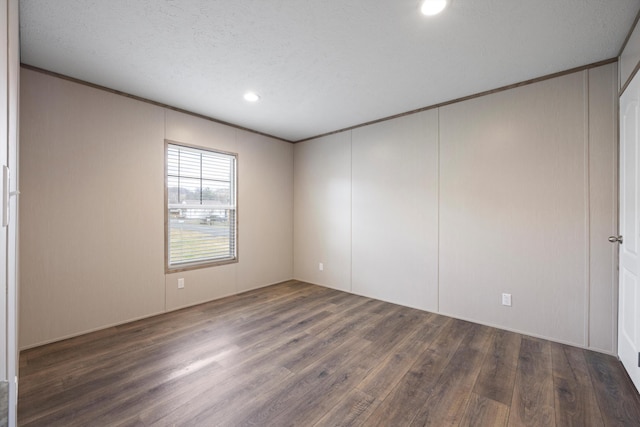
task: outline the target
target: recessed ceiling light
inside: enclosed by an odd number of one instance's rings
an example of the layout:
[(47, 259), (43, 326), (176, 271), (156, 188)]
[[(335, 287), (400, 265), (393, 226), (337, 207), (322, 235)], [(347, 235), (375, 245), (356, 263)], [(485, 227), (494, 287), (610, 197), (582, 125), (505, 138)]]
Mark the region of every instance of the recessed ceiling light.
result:
[(244, 99), (249, 102), (257, 102), (260, 98), (261, 97), (257, 94), (253, 92), (248, 92), (244, 94)]
[(421, 7), (421, 11), (424, 15), (431, 16), (436, 15), (443, 11), (447, 5), (448, 1), (446, 0), (424, 0)]

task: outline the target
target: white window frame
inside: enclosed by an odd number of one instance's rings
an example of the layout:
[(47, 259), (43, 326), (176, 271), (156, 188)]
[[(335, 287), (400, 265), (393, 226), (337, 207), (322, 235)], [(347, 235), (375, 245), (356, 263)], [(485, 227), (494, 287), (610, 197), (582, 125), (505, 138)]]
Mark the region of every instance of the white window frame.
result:
[[(165, 194), (164, 210), (165, 214), (165, 271), (169, 273), (229, 264), (238, 262), (238, 204), (237, 200), (238, 186), (238, 154), (205, 147), (197, 146), (169, 140), (165, 140), (164, 160), (165, 164), (165, 182), (164, 186)], [(228, 156), (233, 159), (232, 165), (233, 169), (231, 187), (231, 203), (227, 205), (215, 205), (192, 204), (169, 204), (169, 150), (170, 146), (193, 152), (213, 153), (219, 155)], [(228, 256), (223, 257), (217, 256), (199, 259), (195, 261), (184, 261), (171, 263), (171, 212), (177, 209), (184, 211), (206, 210), (205, 206), (211, 210), (225, 210), (229, 212), (228, 217), (233, 219), (229, 229), (231, 250)]]

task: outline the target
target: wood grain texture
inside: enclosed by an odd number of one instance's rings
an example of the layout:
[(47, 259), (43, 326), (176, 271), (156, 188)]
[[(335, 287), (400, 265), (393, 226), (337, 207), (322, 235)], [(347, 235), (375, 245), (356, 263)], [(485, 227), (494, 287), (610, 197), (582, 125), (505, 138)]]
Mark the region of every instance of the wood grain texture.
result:
[(521, 342), (516, 378), (509, 419), (509, 425), (518, 426), (546, 426), (555, 425), (554, 402), (552, 371), (552, 363), (550, 351), (550, 345), (548, 341), (525, 337)]
[(378, 426), (393, 425), (409, 425), (430, 395), (431, 391), (437, 382), (446, 366), (462, 341), (468, 337), (472, 330), (472, 323), (456, 320), (451, 322), (445, 330), (437, 336), (432, 345), (424, 352), (371, 416), (366, 423)]
[(493, 337), (488, 353), (475, 386), (474, 391), (479, 395), (506, 405), (511, 405), (513, 388), (515, 380), (520, 345), (521, 343), (521, 335), (507, 331), (497, 330)]
[(599, 353), (591, 352), (585, 352), (586, 359), (590, 375), (592, 379), (594, 390), (605, 425), (610, 426), (614, 425), (637, 426), (640, 421), (640, 396), (637, 392), (633, 393), (625, 393), (623, 390), (630, 388), (634, 390), (630, 379), (623, 369), (619, 369), (610, 363), (610, 357)]
[(469, 400), (468, 405), (463, 418), (459, 425), (462, 427), (481, 426), (491, 426), (493, 427), (506, 426), (509, 413), (509, 406), (481, 396), (475, 393), (471, 393)]
[(341, 400), (341, 402), (329, 410), (315, 425), (318, 426), (352, 426), (361, 424), (360, 420), (365, 419), (369, 416), (376, 400), (375, 398), (357, 389), (352, 391)]
[(565, 426), (604, 426), (591, 382), (583, 350), (555, 343), (551, 343), (556, 415), (557, 424)]
[(474, 324), (469, 337), (462, 343), (445, 368), (436, 384), (429, 394), (428, 398), (411, 422), (411, 426), (418, 426), (429, 425), (433, 426), (456, 425), (460, 422), (475, 382), (482, 365), (492, 334), (496, 331), (488, 327)]
[(18, 413), (20, 426), (353, 426), (450, 425), (473, 426), (533, 425), (636, 425), (640, 415), (640, 400), (618, 361), (608, 356), (300, 282), (291, 281), (22, 352)]

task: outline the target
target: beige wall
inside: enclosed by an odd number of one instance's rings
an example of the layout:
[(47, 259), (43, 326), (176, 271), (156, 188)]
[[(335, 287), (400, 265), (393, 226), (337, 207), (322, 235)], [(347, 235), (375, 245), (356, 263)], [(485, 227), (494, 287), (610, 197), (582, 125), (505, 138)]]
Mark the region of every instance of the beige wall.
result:
[[(24, 348), (289, 279), (292, 275), (292, 251), (293, 149), (290, 144), (257, 135), (32, 71), (23, 69), (21, 76), (21, 214), (20, 255), (21, 261), (20, 346)], [(164, 274), (164, 138), (181, 142), (235, 152), (239, 155), (239, 263), (169, 275)], [(177, 277), (185, 277), (185, 289), (177, 290)]]
[[(167, 109), (166, 114), (166, 139), (198, 146), (238, 153), (238, 199), (239, 263), (210, 268), (167, 274), (165, 278), (166, 298), (166, 309), (170, 310), (214, 299), (290, 279), (292, 275), (293, 205), (293, 150), (290, 144), (268, 138)], [(185, 289), (177, 289), (177, 278), (185, 278)]]
[[(21, 311), (20, 346), (28, 347), (292, 278), (603, 351), (615, 353), (615, 315), (614, 248), (605, 239), (616, 230), (616, 63), (605, 66), (293, 145), (31, 71), (22, 71), (21, 184)], [(163, 152), (165, 139), (236, 152), (239, 156), (239, 263), (164, 275)], [(513, 307), (500, 306), (501, 292), (513, 293)], [(185, 277), (185, 289), (177, 290), (177, 278)]]
[[(311, 198), (295, 197), (294, 206), (296, 217), (306, 217), (304, 227), (323, 231), (295, 241), (294, 277), (317, 283), (317, 273), (311, 267), (321, 260), (307, 257), (336, 257), (335, 253), (317, 254), (313, 248), (324, 246), (333, 223), (351, 224), (351, 238), (339, 247), (351, 247), (351, 269), (342, 267), (340, 275), (330, 276), (322, 283), (393, 302), (416, 307), (610, 353), (615, 353), (615, 315), (614, 248), (605, 239), (616, 231), (616, 63), (334, 135), (351, 144), (351, 159), (345, 159), (345, 151), (314, 156), (327, 142), (323, 139), (295, 146), (295, 179), (306, 182), (296, 193), (320, 194), (328, 201), (335, 190), (330, 170), (339, 169), (341, 180), (351, 172), (351, 209), (344, 205), (334, 208), (345, 217), (328, 219), (311, 213), (316, 209)], [(502, 307), (500, 296), (504, 291), (513, 295), (513, 307)], [(309, 180), (307, 170), (324, 170), (323, 179)]]

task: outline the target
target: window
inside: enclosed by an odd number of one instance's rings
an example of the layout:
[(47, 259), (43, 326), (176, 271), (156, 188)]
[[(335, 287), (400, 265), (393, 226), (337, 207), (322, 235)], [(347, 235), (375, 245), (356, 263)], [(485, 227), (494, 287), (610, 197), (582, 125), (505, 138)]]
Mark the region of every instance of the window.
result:
[(232, 262), (237, 259), (237, 243), (236, 170), (237, 156), (233, 154), (184, 146), (167, 141), (166, 148), (166, 238), (167, 270), (179, 270)]

